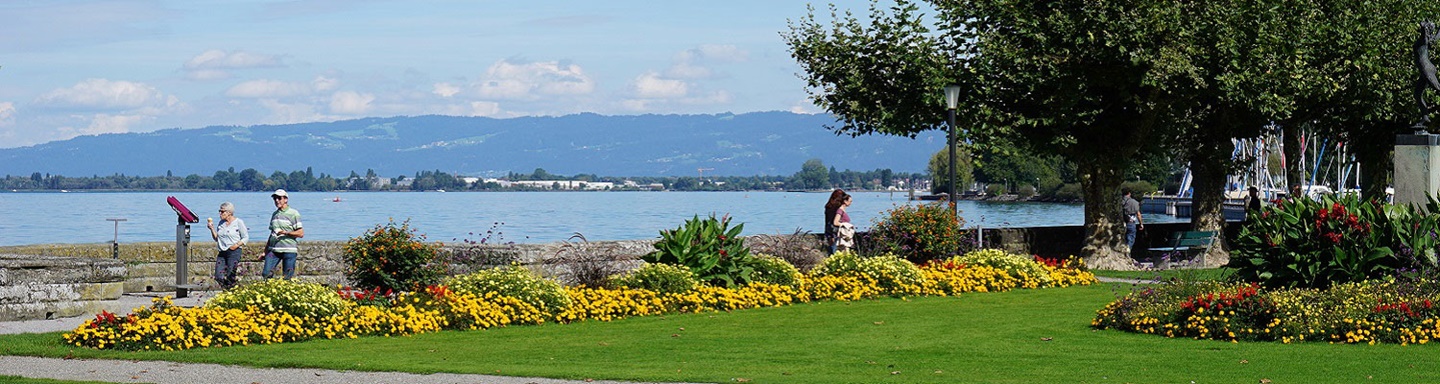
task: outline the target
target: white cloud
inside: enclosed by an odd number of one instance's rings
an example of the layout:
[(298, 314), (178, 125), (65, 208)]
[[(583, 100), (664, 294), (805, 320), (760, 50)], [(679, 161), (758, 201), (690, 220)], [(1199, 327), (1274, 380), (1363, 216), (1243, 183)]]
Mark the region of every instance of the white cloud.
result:
[(686, 96), (688, 92), (688, 84), (680, 80), (662, 78), (658, 73), (650, 72), (637, 77), (632, 83), (635, 95), (640, 98), (652, 99), (667, 98), (677, 98)]
[(0, 126), (4, 126), (13, 124), (15, 112), (14, 102), (0, 102)]
[(251, 80), (237, 84), (226, 91), (226, 95), (231, 97), (250, 98), (280, 98), (296, 96), (308, 94), (311, 92), (311, 85), (300, 83), (296, 83), (261, 79), (263, 80)]
[(674, 78), (685, 78), (694, 79), (711, 77), (713, 72), (707, 67), (700, 66), (687, 62), (676, 63), (666, 70), (666, 76)]
[(458, 86), (447, 83), (436, 83), (433, 87), (432, 93), (445, 98), (449, 98), (459, 93), (461, 90)]
[(240, 51), (228, 52), (223, 50), (213, 49), (204, 52), (188, 60), (182, 67), (186, 73), (186, 77), (193, 80), (214, 80), (230, 78), (231, 74), (226, 70), (257, 68), (276, 68), (285, 66), (280, 57), (276, 56)]
[(470, 103), (471, 107), (470, 116), (497, 116), (501, 111), (498, 103), (481, 101), (478, 101)]
[(789, 112), (800, 114), (816, 114), (824, 112), (814, 105), (812, 101), (808, 99), (803, 99), (798, 101), (789, 108)]
[(497, 62), (488, 69), (484, 78), (477, 87), (481, 97), (492, 99), (534, 99), (544, 96), (568, 96), (588, 94), (594, 91), (595, 83), (583, 70), (580, 66), (556, 61), (521, 63), (502, 60)]
[(364, 114), (370, 109), (370, 104), (377, 98), (372, 94), (366, 94), (350, 91), (342, 91), (334, 93), (329, 104), (330, 113), (355, 115)]
[(106, 79), (88, 79), (68, 88), (55, 89), (39, 96), (35, 102), (38, 105), (49, 107), (87, 109), (122, 110), (150, 106), (173, 105), (179, 103), (178, 99), (172, 96), (167, 96), (157, 89), (146, 84), (126, 81), (113, 81)]
[(696, 53), (699, 58), (723, 62), (741, 62), (748, 61), (748, 52), (741, 49), (734, 45), (717, 45), (707, 44), (691, 51)]
[(714, 71), (709, 68), (708, 63), (731, 63), (748, 61), (748, 53), (734, 45), (702, 45), (696, 48), (685, 50), (675, 55), (672, 66), (665, 71), (665, 75), (672, 78), (689, 79), (698, 79), (716, 77)]
[(185, 63), (184, 68), (189, 69), (233, 69), (279, 67), (284, 66), (280, 58), (276, 56), (252, 53), (243, 51), (228, 52), (221, 50), (209, 50), (191, 59)]
[(91, 117), (90, 125), (80, 133), (89, 135), (109, 133), (123, 133), (131, 131), (131, 127), (139, 123), (153, 119), (153, 116), (137, 115), (129, 115), (123, 114), (119, 115), (97, 114)]
[(323, 76), (317, 76), (311, 83), (315, 91), (320, 92), (326, 92), (335, 89), (339, 84), (339, 80)]
[(270, 99), (261, 99), (260, 104), (271, 112), (271, 116), (265, 120), (267, 124), (287, 124), (321, 121), (327, 120), (323, 116), (315, 112), (312, 105), (301, 103), (284, 103)]

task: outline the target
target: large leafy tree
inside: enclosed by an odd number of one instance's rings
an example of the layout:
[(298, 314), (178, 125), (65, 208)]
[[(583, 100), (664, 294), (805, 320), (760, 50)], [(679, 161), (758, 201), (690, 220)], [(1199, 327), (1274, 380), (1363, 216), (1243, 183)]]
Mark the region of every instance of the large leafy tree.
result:
[[(870, 23), (863, 23), (849, 15), (835, 18), (832, 29), (821, 26), (812, 15), (793, 25), (786, 39), (805, 71), (817, 103), (846, 122), (837, 132), (907, 134), (936, 127), (942, 111), (939, 89), (945, 84), (959, 84), (967, 90), (962, 115), (977, 144), (1008, 139), (1043, 154), (1058, 154), (1076, 163), (1086, 197), (1085, 222), (1087, 237), (1084, 252), (1094, 267), (1122, 267), (1129, 264), (1117, 250), (1124, 234), (1119, 206), (1119, 186), (1142, 149), (1153, 145), (1166, 117), (1167, 88), (1179, 67), (1178, 37), (1183, 8), (1164, 0), (1119, 3), (1076, 0), (1023, 2), (992, 0), (931, 2), (939, 14), (938, 34), (930, 34), (912, 3), (902, 0), (887, 14), (872, 6)], [(926, 78), (886, 76), (893, 71)]]
[[(1128, 262), (1113, 252), (1122, 237), (1116, 189), (1142, 159), (1166, 152), (1188, 161), (1196, 176), (1197, 228), (1218, 228), (1221, 224), (1221, 197), (1225, 176), (1239, 164), (1231, 158), (1231, 139), (1258, 136), (1272, 121), (1282, 129), (1288, 151), (1293, 151), (1301, 126), (1347, 140), (1366, 170), (1366, 193), (1372, 195), (1385, 184), (1389, 167), (1389, 140), (1418, 118), (1408, 97), (1414, 70), (1409, 48), (1420, 16), (1440, 14), (1440, 3), (1411, 0), (1293, 0), (1186, 2), (1148, 0), (1121, 2), (1074, 0), (1026, 1), (1002, 0), (927, 1), (938, 15), (933, 34), (912, 1), (899, 0), (888, 14), (872, 4), (868, 23), (831, 9), (833, 23), (827, 28), (812, 15), (794, 24), (785, 36), (811, 85), (815, 102), (843, 120), (836, 133), (909, 135), (941, 126), (940, 88), (946, 84), (961, 84), (966, 90), (961, 110), (967, 134), (984, 154), (984, 144), (1011, 141), (1041, 154), (1056, 154), (1076, 164), (1085, 195), (1086, 255), (1094, 267), (1121, 267)], [(1298, 155), (1288, 154), (1293, 183)]]

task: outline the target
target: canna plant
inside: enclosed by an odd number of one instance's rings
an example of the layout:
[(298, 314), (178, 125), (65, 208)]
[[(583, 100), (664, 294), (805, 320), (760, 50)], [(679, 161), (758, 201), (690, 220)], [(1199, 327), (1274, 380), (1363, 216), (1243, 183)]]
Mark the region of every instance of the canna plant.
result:
[(754, 260), (740, 236), (744, 223), (737, 225), (733, 228), (729, 226), (730, 220), (728, 216), (718, 219), (713, 215), (701, 220), (697, 215), (677, 229), (660, 231), (661, 239), (654, 244), (656, 250), (642, 257), (647, 262), (677, 265), (689, 268), (699, 280), (716, 286), (733, 287), (750, 283), (754, 272)]
[(1258, 213), (1251, 213), (1237, 238), (1229, 267), (1236, 268), (1236, 278), (1270, 287), (1326, 288), (1334, 284), (1388, 276), (1404, 268), (1435, 266), (1437, 217), (1413, 207), (1386, 204), (1376, 201), (1368, 201), (1352, 195), (1323, 197), (1319, 200), (1301, 199), (1282, 200)]

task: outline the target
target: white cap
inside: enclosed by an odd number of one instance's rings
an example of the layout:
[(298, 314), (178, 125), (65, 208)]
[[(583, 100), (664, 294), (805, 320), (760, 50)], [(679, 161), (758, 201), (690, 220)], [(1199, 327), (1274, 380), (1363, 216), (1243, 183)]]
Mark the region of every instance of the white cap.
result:
[(272, 197), (288, 197), (288, 196), (287, 192), (283, 189), (277, 189), (272, 195)]

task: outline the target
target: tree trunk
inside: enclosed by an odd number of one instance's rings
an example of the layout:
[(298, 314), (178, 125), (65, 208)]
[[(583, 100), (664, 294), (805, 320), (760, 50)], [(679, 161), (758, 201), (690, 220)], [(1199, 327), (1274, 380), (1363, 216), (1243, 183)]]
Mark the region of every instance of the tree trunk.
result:
[(1084, 216), (1086, 237), (1082, 252), (1086, 265), (1094, 269), (1128, 270), (1135, 268), (1132, 259), (1120, 249), (1124, 242), (1125, 228), (1121, 210), (1120, 184), (1123, 180), (1124, 168), (1116, 164), (1108, 164), (1101, 160), (1088, 159), (1076, 162), (1085, 199)]
[[(1224, 199), (1225, 185), (1228, 174), (1226, 165), (1235, 148), (1233, 142), (1227, 139), (1219, 139), (1198, 146), (1191, 152), (1190, 167), (1193, 178), (1192, 184), (1193, 188), (1191, 227), (1193, 231), (1217, 231), (1219, 244), (1224, 244)], [(1218, 252), (1218, 256), (1197, 255), (1196, 257), (1204, 257), (1204, 266), (1216, 266), (1228, 263), (1228, 258), (1223, 256), (1225, 252)]]
[(1387, 196), (1385, 190), (1391, 182), (1393, 171), (1393, 164), (1394, 135), (1390, 130), (1378, 129), (1374, 131), (1354, 136), (1349, 147), (1353, 151), (1361, 171), (1360, 180), (1363, 198), (1367, 200), (1377, 200), (1384, 201)]

